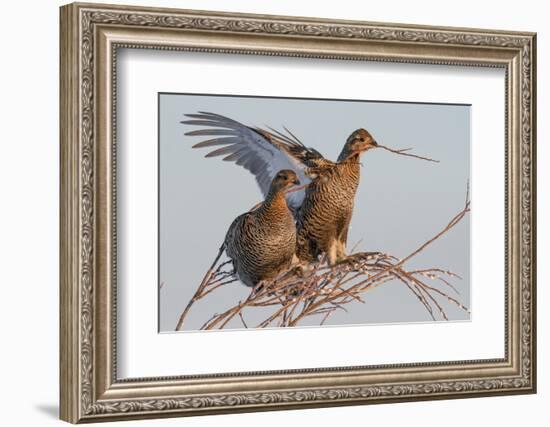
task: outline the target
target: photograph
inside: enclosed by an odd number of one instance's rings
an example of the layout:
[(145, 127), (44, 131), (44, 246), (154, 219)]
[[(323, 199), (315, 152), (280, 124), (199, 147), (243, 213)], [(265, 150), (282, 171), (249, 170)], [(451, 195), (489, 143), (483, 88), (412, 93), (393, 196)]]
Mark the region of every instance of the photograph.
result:
[(158, 290), (159, 332), (235, 329), (249, 329), (431, 322), (469, 321), (472, 316), (470, 270), (470, 192), (476, 189), (470, 178), (470, 105), (372, 100), (270, 97), (162, 92), (158, 94), (158, 258)]

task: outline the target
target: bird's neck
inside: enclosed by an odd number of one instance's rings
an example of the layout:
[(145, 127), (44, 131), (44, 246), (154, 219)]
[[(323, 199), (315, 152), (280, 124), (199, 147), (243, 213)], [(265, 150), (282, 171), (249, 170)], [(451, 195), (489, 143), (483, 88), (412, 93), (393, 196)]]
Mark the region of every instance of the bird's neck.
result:
[(360, 169), (359, 156), (357, 153), (344, 161), (339, 162), (337, 167), (338, 171), (338, 176), (342, 176), (346, 177), (346, 182), (347, 182), (354, 187), (358, 185), (360, 177)]
[(359, 163), (360, 157), (360, 153), (356, 152), (351, 152), (344, 148), (340, 154), (337, 160), (338, 163), (350, 162), (354, 162)]
[(351, 159), (355, 159), (357, 162), (359, 158), (359, 153), (354, 152), (350, 150), (349, 150), (347, 146), (344, 146), (337, 159), (337, 162), (340, 163), (348, 161)]
[(281, 213), (290, 212), (286, 200), (284, 192), (285, 191), (279, 190), (276, 191), (270, 191), (261, 207), (258, 210), (258, 214), (263, 216), (267, 216), (278, 215)]

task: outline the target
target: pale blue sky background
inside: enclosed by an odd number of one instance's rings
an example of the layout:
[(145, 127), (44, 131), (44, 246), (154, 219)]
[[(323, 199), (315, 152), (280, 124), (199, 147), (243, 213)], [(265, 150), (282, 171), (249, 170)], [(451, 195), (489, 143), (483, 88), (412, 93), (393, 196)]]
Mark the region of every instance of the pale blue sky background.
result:
[[(403, 258), (439, 231), (463, 206), (470, 173), (470, 107), (465, 105), (432, 104), (214, 96), (178, 94), (159, 94), (159, 157), (160, 161), (159, 248), (159, 278), (163, 286), (159, 292), (159, 331), (173, 331), (179, 315), (191, 297), (216, 253), (232, 220), (261, 200), (261, 194), (252, 175), (245, 169), (217, 158), (203, 159), (208, 150), (190, 147), (205, 138), (184, 136), (184, 132), (197, 128), (181, 124), (184, 114), (206, 111), (222, 114), (248, 125), (268, 125), (280, 130), (285, 125), (306, 144), (319, 150), (325, 157), (335, 160), (348, 135), (360, 126), (368, 129), (381, 144), (395, 148), (413, 147), (414, 153), (439, 159), (441, 163), (436, 164), (396, 155), (383, 150), (371, 150), (362, 158), (361, 183), (357, 193), (349, 241), (350, 247), (363, 238), (358, 250), (387, 252)], [(393, 282), (369, 291), (365, 298), (366, 303), (349, 305), (348, 313), (338, 312), (332, 316), (326, 325), (431, 321), (429, 315), (413, 294), (401, 283)], [(461, 293), (457, 298), (470, 306), (470, 222), (467, 216), (460, 224), (409, 263), (408, 267), (438, 267), (452, 270), (464, 278), (453, 282)], [(211, 294), (192, 307), (185, 329), (198, 329), (212, 314), (222, 311), (247, 296), (249, 289), (237, 282)], [(445, 302), (444, 306), (451, 320), (468, 320), (468, 314)], [(253, 326), (265, 317), (266, 312), (251, 310), (244, 313), (248, 323)], [(317, 325), (318, 321), (311, 319), (306, 325)], [(240, 321), (235, 321), (230, 327), (241, 327)]]

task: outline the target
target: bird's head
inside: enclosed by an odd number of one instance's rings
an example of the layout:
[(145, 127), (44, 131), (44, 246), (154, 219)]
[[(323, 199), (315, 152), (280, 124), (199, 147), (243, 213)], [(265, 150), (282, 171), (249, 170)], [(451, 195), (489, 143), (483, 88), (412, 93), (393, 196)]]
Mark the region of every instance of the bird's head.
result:
[(276, 175), (272, 181), (271, 187), (271, 191), (275, 191), (286, 190), (296, 185), (300, 185), (300, 181), (296, 173), (291, 170), (285, 169), (279, 171)]
[(361, 128), (354, 131), (348, 138), (337, 161), (342, 161), (347, 160), (354, 157), (358, 158), (361, 154), (370, 149), (378, 147), (378, 144), (374, 138), (367, 130)]

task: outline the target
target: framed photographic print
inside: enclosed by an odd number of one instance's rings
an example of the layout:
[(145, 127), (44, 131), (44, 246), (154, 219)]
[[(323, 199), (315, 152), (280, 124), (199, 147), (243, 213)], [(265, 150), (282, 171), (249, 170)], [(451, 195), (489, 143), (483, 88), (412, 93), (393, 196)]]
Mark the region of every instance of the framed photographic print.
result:
[(60, 352), (61, 418), (72, 423), (95, 421), (528, 393), (536, 391), (536, 330), (535, 34), (528, 33), (88, 4), (73, 4), (61, 7), (61, 347)]

